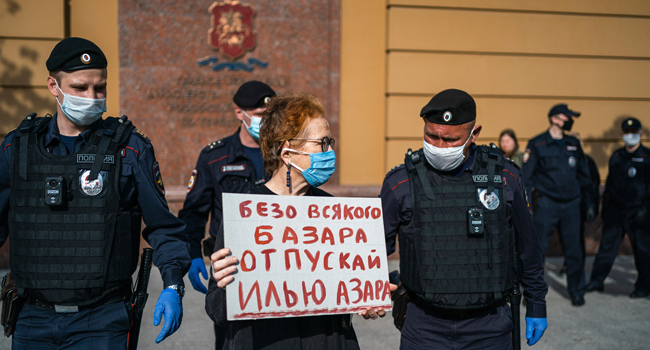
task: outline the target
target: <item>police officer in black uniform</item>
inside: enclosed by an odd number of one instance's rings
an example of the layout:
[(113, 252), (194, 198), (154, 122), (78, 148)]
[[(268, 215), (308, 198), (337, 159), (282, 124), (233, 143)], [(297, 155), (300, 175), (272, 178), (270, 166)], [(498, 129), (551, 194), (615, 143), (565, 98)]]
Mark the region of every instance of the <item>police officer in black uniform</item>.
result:
[(567, 269), (567, 283), (572, 305), (577, 306), (584, 305), (585, 281), (583, 252), (580, 241), (580, 202), (582, 193), (587, 207), (586, 218), (589, 222), (595, 218), (597, 206), (591, 187), (590, 173), (579, 140), (563, 133), (571, 130), (574, 117), (579, 117), (580, 113), (572, 110), (565, 104), (558, 104), (551, 108), (548, 114), (550, 125), (548, 131), (532, 138), (529, 142), (523, 158), (523, 172), (527, 194), (532, 197), (534, 221), (542, 252), (546, 252), (555, 229), (559, 228), (560, 237), (564, 250)]
[[(208, 276), (202, 256), (201, 243), (205, 235), (205, 227), (210, 215), (210, 237), (203, 242), (203, 254), (211, 256), (214, 246), (214, 240), (222, 220), (222, 193), (246, 193), (257, 185), (265, 182), (270, 176), (264, 172), (262, 156), (258, 143), (262, 114), (266, 109), (266, 105), (276, 94), (268, 84), (257, 81), (250, 81), (241, 85), (233, 97), (235, 115), (242, 123), (233, 135), (211, 143), (202, 150), (189, 181), (188, 191), (183, 208), (179, 213), (179, 218), (186, 223), (192, 263), (188, 276), (195, 290), (205, 294), (207, 289), (199, 277), (200, 272), (206, 280)], [(218, 349), (224, 338), (218, 334), (225, 332), (226, 327), (218, 327), (215, 322), (216, 345)]]
[(131, 322), (131, 277), (137, 266), (142, 218), (146, 225), (142, 235), (154, 248), (153, 262), (160, 270), (165, 288), (157, 301), (153, 323), (158, 326), (164, 314), (164, 327), (155, 342), (161, 341), (179, 328), (182, 316), (183, 277), (190, 265), (189, 247), (184, 233), (185, 224), (168, 211), (160, 169), (150, 140), (135, 128), (126, 117), (101, 119), (106, 107), (107, 60), (100, 48), (90, 41), (79, 38), (69, 38), (57, 43), (46, 63), (50, 74), (46, 84), (57, 102), (57, 113), (51, 117), (28, 116), (17, 129), (8, 134), (0, 147), (0, 245), (10, 238), (10, 265), (20, 294), (26, 296), (26, 303), (20, 313), (13, 336), (13, 349), (56, 348), (63, 344), (75, 349), (125, 349)]
[(547, 292), (540, 249), (524, 194), (523, 180), (519, 168), (503, 156), (498, 148), (474, 145), (482, 127), (476, 124), (476, 106), (472, 97), (464, 91), (450, 89), (438, 93), (420, 112), (424, 122), (424, 149), (406, 154), (405, 163), (394, 168), (386, 175), (381, 192), (388, 255), (395, 251), (396, 238), (399, 238), (401, 282), (407, 289), (410, 298), (402, 330), (401, 349), (455, 349), (460, 348), (511, 349), (513, 324), (510, 308), (506, 302), (509, 294), (519, 282), (524, 288), (524, 296), (527, 301), (526, 336), (531, 346), (539, 340), (547, 326), (545, 296)]
[(586, 287), (587, 291), (604, 291), (604, 281), (611, 269), (625, 233), (629, 236), (632, 246), (638, 275), (634, 291), (630, 294), (630, 298), (638, 298), (647, 297), (650, 293), (650, 150), (641, 144), (641, 137), (642, 133), (641, 124), (636, 118), (626, 118), (622, 123), (623, 139), (626, 146), (615, 151), (609, 161), (609, 172), (603, 197), (603, 227), (602, 236), (598, 252), (593, 265), (590, 281)]

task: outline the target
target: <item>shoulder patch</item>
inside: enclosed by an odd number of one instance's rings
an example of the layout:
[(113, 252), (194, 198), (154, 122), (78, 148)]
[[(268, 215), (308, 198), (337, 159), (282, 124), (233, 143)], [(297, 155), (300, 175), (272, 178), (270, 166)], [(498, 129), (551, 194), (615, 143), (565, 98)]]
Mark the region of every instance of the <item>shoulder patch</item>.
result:
[(225, 146), (226, 142), (225, 139), (221, 139), (213, 142), (206, 146), (204, 149), (205, 152), (209, 152), (215, 149), (221, 148), (221, 147)]
[(146, 143), (150, 144), (151, 142), (151, 141), (146, 134), (143, 133), (140, 129), (134, 128), (132, 132), (132, 134), (136, 134), (140, 136)]
[(165, 190), (159, 165), (159, 164), (157, 160), (153, 165), (152, 171), (154, 176), (154, 181), (159, 192), (164, 196), (165, 194)]
[(523, 163), (527, 163), (528, 159), (529, 160), (531, 152), (530, 149), (526, 149), (524, 153), (522, 158), (523, 162)]

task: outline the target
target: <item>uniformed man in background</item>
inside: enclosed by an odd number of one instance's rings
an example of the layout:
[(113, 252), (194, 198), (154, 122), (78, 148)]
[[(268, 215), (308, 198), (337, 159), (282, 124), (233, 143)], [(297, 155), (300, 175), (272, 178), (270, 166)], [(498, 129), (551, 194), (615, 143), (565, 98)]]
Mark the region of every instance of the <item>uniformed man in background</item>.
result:
[[(545, 296), (548, 288), (544, 280), (541, 251), (524, 194), (523, 180), (518, 167), (503, 157), (499, 148), (474, 144), (483, 126), (476, 124), (476, 106), (472, 97), (464, 91), (452, 89), (439, 92), (420, 112), (424, 125), (424, 149), (406, 154), (405, 163), (394, 168), (386, 175), (381, 192), (388, 255), (392, 254), (399, 239), (401, 283), (406, 287), (410, 299), (401, 331), (401, 349), (457, 349), (462, 348), (511, 349), (513, 325), (511, 310), (506, 302), (512, 290), (521, 283), (527, 303), (526, 334), (529, 345), (536, 343), (547, 329)], [(362, 313), (366, 318), (376, 316), (373, 310)]]
[(164, 315), (164, 327), (155, 342), (160, 342), (179, 328), (182, 316), (183, 277), (191, 263), (184, 223), (169, 212), (159, 166), (150, 140), (135, 128), (126, 117), (101, 119), (106, 110), (107, 60), (101, 49), (89, 40), (69, 37), (56, 45), (46, 63), (49, 74), (46, 85), (58, 104), (54, 117), (38, 118), (30, 114), (2, 143), (0, 157), (0, 245), (10, 238), (10, 265), (19, 293), (25, 295), (26, 303), (19, 315), (13, 336), (13, 349), (69, 348), (74, 349), (125, 349), (131, 324), (131, 277), (137, 266), (142, 218), (147, 226), (141, 234), (154, 249), (153, 262), (160, 270), (165, 288), (160, 295), (154, 311), (154, 324), (158, 325)]
[(527, 194), (533, 197), (528, 199), (533, 205), (533, 218), (543, 254), (546, 252), (555, 229), (558, 228), (567, 266), (567, 288), (573, 306), (584, 305), (585, 282), (584, 263), (584, 256), (580, 240), (580, 210), (581, 192), (584, 196), (587, 208), (586, 218), (589, 222), (595, 219), (597, 203), (590, 188), (591, 180), (588, 166), (580, 143), (576, 138), (566, 135), (564, 131), (570, 131), (575, 118), (579, 117), (581, 113), (571, 110), (567, 104), (558, 104), (551, 108), (548, 114), (550, 126), (547, 131), (529, 140), (523, 159), (523, 172)]
[[(199, 277), (201, 273), (204, 279), (208, 278), (201, 247), (201, 242), (205, 235), (205, 227), (210, 215), (210, 237), (203, 242), (203, 254), (210, 256), (213, 252), (214, 240), (222, 220), (222, 193), (246, 193), (255, 186), (265, 182), (270, 176), (264, 172), (262, 156), (258, 143), (262, 115), (270, 99), (276, 95), (273, 89), (266, 84), (258, 81), (250, 81), (241, 85), (233, 97), (234, 107), (234, 114), (241, 124), (233, 135), (209, 144), (201, 151), (196, 166), (191, 175), (188, 187), (188, 192), (182, 209), (178, 217), (186, 223), (192, 261), (188, 276), (195, 290), (205, 294), (207, 289)], [(225, 332), (226, 327), (218, 327), (215, 322), (216, 347), (220, 349), (220, 345), (224, 338), (218, 334)]]
[(590, 281), (586, 287), (587, 291), (603, 291), (605, 279), (611, 270), (623, 238), (626, 233), (630, 239), (633, 250), (638, 275), (634, 291), (630, 294), (630, 298), (638, 298), (647, 297), (650, 293), (650, 150), (641, 144), (641, 137), (643, 133), (640, 121), (631, 117), (625, 119), (622, 123), (622, 131), (625, 147), (615, 151), (609, 159), (609, 171), (603, 196), (603, 230), (598, 252), (593, 265)]

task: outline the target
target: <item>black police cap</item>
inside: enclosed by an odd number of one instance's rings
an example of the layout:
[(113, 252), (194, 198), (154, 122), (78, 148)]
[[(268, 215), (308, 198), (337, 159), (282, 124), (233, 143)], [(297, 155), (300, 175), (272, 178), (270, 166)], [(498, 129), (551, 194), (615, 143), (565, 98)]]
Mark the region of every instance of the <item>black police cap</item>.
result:
[(72, 71), (95, 68), (107, 68), (107, 60), (101, 49), (94, 43), (86, 39), (75, 37), (62, 40), (55, 46), (46, 62), (47, 71)]
[(641, 124), (639, 120), (630, 116), (623, 121), (621, 126), (622, 130), (628, 129), (632, 129), (637, 130), (641, 129)]
[(558, 104), (554, 106), (553, 106), (549, 112), (548, 117), (554, 116), (559, 114), (563, 114), (568, 117), (578, 117), (582, 114), (580, 112), (574, 111), (566, 104)]
[(436, 95), (430, 100), (428, 104), (423, 107), (420, 114), (421, 117), (426, 117), (431, 123), (454, 125), (462, 124), (476, 120), (476, 105), (474, 99), (467, 93), (461, 90), (453, 89), (449, 89), (441, 92)]
[(249, 109), (264, 107), (269, 102), (270, 98), (276, 96), (276, 94), (270, 86), (260, 81), (250, 81), (241, 85), (235, 94), (233, 98), (234, 103), (240, 108)]

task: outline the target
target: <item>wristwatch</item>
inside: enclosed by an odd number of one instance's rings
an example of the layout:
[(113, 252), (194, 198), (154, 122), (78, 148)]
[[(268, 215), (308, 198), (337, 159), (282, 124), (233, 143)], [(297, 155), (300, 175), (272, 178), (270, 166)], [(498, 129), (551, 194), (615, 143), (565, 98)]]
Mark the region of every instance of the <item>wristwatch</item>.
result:
[(180, 297), (184, 297), (185, 293), (185, 287), (184, 285), (180, 285), (174, 284), (176, 285), (171, 285), (166, 287), (165, 289), (170, 289), (176, 291), (177, 293)]

